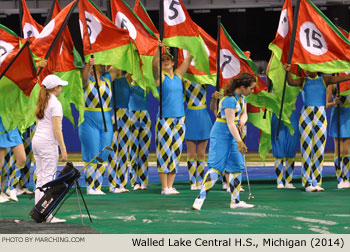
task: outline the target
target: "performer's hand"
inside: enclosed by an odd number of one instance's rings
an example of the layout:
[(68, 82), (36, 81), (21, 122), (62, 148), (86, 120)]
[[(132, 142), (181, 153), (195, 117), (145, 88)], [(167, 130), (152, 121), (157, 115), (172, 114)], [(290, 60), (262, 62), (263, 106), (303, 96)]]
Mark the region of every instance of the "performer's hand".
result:
[(242, 142), (238, 142), (238, 149), (242, 154), (243, 156), (247, 151), (247, 146), (241, 141)]
[(291, 69), (291, 64), (286, 64), (288, 63), (284, 64), (284, 70), (286, 71), (290, 71)]
[(245, 126), (244, 122), (240, 121), (240, 122), (237, 126), (238, 129), (241, 136), (242, 136), (242, 133), (244, 133), (244, 126)]
[(216, 91), (212, 94), (212, 98), (216, 99), (220, 99), (221, 97), (221, 93), (217, 91)]
[(39, 67), (43, 68), (47, 66), (47, 59), (43, 59), (45, 60), (41, 60), (36, 62), (36, 66)]
[(90, 58), (89, 61), (89, 65), (91, 66), (95, 65), (95, 61), (94, 58)]
[(340, 103), (340, 97), (336, 96), (334, 100), (334, 105), (336, 105)]
[(68, 155), (66, 150), (64, 149), (65, 150), (61, 150), (61, 157), (62, 155), (61, 160), (63, 162), (69, 161), (68, 160)]

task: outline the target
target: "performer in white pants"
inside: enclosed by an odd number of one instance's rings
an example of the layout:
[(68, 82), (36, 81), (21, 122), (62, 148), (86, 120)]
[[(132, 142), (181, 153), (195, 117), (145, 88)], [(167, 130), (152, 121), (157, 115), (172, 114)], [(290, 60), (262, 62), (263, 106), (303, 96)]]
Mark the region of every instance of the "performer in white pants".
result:
[[(32, 143), (33, 151), (37, 166), (36, 172), (37, 174), (37, 179), (36, 188), (40, 187), (46, 183), (54, 179), (56, 174), (59, 154), (58, 151), (58, 144), (60, 148), (62, 156), (62, 161), (67, 161), (68, 157), (65, 146), (62, 131), (62, 122), (63, 112), (61, 104), (57, 98), (62, 91), (62, 86), (68, 85), (68, 82), (62, 80), (58, 77), (54, 75), (48, 75), (44, 79), (40, 90), (35, 114), (37, 118), (36, 129)], [(54, 217), (51, 214), (46, 221), (52, 223), (65, 222), (65, 220)], [(35, 204), (41, 199), (44, 193), (37, 189), (35, 191)]]

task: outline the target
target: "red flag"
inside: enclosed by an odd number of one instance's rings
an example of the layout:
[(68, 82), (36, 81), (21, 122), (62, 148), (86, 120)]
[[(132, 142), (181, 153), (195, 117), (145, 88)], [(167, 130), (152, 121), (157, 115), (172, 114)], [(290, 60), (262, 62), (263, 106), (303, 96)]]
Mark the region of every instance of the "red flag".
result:
[(134, 9), (133, 9), (136, 14), (151, 30), (159, 39), (159, 33), (155, 26), (154, 25), (148, 14), (146, 10), (142, 4), (139, 0), (136, 0), (134, 5)]
[(43, 28), (43, 26), (37, 23), (33, 18), (30, 13), (25, 0), (21, 0), (22, 4), (22, 9), (23, 13), (22, 17), (22, 21), (23, 37), (25, 38), (29, 38), (32, 40), (37, 37), (38, 37), (41, 32)]
[(33, 61), (31, 52), (28, 46), (22, 49), (21, 53), (18, 54), (20, 50), (19, 43), (19, 39), (16, 34), (4, 26), (0, 25), (0, 38), (1, 36), (0, 45), (0, 74), (4, 74), (3, 73), (13, 59), (17, 56), (17, 57), (12, 64), (8, 69), (4, 75), (9, 79), (15, 84), (24, 92), (26, 96), (29, 96), (37, 80), (36, 75), (36, 69)]
[(151, 34), (151, 30), (143, 24), (143, 23), (123, 0), (111, 0), (111, 5), (112, 19), (114, 23), (118, 28), (127, 29), (131, 38), (135, 41), (135, 43), (140, 55), (153, 56), (157, 49), (158, 44), (158, 40), (156, 36)]
[(309, 0), (301, 0), (297, 26), (293, 57), (292, 62), (299, 65), (305, 70), (313, 72), (335, 73), (348, 71), (350, 67), (350, 43), (348, 40), (330, 20)]
[(220, 75), (221, 73), (220, 82), (220, 88), (223, 89), (229, 80), (243, 72), (249, 73), (255, 76), (257, 71), (257, 68), (253, 61), (246, 56), (236, 44), (232, 39), (222, 24), (220, 30), (220, 69), (221, 67)]

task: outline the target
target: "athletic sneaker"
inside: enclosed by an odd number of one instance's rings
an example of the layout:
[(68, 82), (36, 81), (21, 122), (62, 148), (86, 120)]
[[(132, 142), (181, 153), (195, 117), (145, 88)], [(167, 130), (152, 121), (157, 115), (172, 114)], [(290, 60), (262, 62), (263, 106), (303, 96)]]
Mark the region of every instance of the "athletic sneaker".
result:
[(27, 188), (22, 188), (22, 189), (24, 192), (24, 194), (31, 195), (35, 194)]
[(283, 184), (281, 183), (280, 183), (277, 185), (277, 189), (284, 189), (285, 188)]
[(167, 189), (169, 190), (169, 195), (176, 195), (181, 193), (175, 189), (177, 188), (172, 187), (172, 188)]
[(227, 190), (228, 186), (228, 184), (223, 182), (222, 184), (222, 188), (223, 190)]
[(49, 216), (46, 221), (46, 223), (63, 223), (67, 221), (64, 219), (60, 219), (56, 217), (52, 216), (53, 217)]
[(143, 183), (140, 187), (141, 190), (147, 190), (147, 186), (144, 184)]
[(317, 188), (313, 186), (310, 185), (310, 186), (305, 187), (305, 191), (308, 192), (316, 192), (317, 190)]
[(191, 186), (191, 190), (200, 190), (201, 188), (201, 186), (197, 186), (196, 184), (192, 184)]
[(11, 201), (7, 198), (3, 197), (3, 194), (1, 194), (0, 197), (0, 203), (5, 203)]
[(105, 193), (98, 189), (96, 189), (96, 190), (89, 187), (87, 189), (87, 194), (90, 195), (105, 195)]
[(24, 194), (25, 192), (23, 188), (16, 187), (16, 192), (18, 196)]
[(169, 188), (165, 188), (161, 191), (161, 195), (169, 195)]
[(347, 188), (344, 181), (342, 180), (339, 184), (338, 182), (337, 189), (346, 189)]
[(119, 188), (113, 188), (115, 189), (111, 192), (114, 193), (125, 193), (129, 192), (129, 190), (123, 187)]
[(318, 185), (314, 188), (316, 188), (318, 192), (324, 192), (324, 188), (322, 188), (322, 187)]
[(133, 189), (134, 190), (142, 190), (141, 187), (141, 185), (140, 184), (136, 184)]
[(247, 202), (241, 201), (238, 203), (232, 203), (230, 204), (230, 208), (234, 209), (239, 208), (252, 208), (256, 205), (245, 203)]
[(346, 189), (350, 189), (350, 182), (348, 181), (344, 182), (344, 184)]
[(203, 204), (205, 199), (196, 198), (193, 204), (192, 209), (195, 210), (201, 210), (201, 208)]
[(243, 186), (240, 187), (240, 192), (245, 192), (245, 188), (244, 190)]
[(16, 202), (18, 202), (17, 193), (16, 189), (9, 190), (9, 193), (6, 194), (8, 194), (10, 199)]
[(285, 188), (288, 189), (296, 189), (296, 187), (291, 183), (286, 182), (285, 184)]

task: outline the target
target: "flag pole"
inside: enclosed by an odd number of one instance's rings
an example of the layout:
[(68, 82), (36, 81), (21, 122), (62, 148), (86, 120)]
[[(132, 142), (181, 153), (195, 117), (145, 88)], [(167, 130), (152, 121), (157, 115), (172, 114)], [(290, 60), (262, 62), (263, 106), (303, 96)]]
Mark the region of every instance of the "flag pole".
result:
[[(341, 154), (340, 145), (340, 105), (338, 102), (337, 107), (337, 145), (338, 163), (338, 167), (340, 170), (340, 158)], [(339, 83), (340, 82), (336, 83), (337, 95), (336, 95), (339, 99), (340, 97), (340, 87)], [(338, 18), (334, 18), (335, 24), (337, 27), (338, 25)]]
[(52, 18), (53, 12), (55, 6), (56, 0), (52, 0), (52, 3), (51, 8), (45, 21), (44, 26), (45, 26), (50, 22)]
[[(160, 91), (159, 95), (160, 101), (160, 111), (159, 109), (160, 115), (160, 119), (162, 119), (162, 47), (160, 44), (159, 49), (159, 70), (160, 68), (159, 72), (160, 76), (159, 75), (160, 82), (159, 91)], [(164, 31), (164, 1), (162, 0), (160, 0), (159, 20), (159, 29), (160, 41), (163, 41)]]
[[(106, 121), (105, 117), (104, 112), (101, 95), (99, 88), (100, 87), (99, 82), (96, 71), (95, 64), (93, 66), (93, 71), (95, 79), (97, 86), (97, 90), (100, 106), (101, 104), (101, 109), (102, 117), (104, 125), (104, 131), (107, 132), (107, 128)], [(85, 14), (84, 4), (82, 2), (82, 7), (84, 12), (83, 14), (85, 22), (86, 28), (87, 26), (88, 28), (86, 19)], [(88, 36), (89, 46), (90, 50), (92, 50), (92, 44), (91, 46), (90, 36)], [(91, 58), (94, 58), (94, 56), (95, 55), (91, 54)], [(78, 3), (79, 0), (77, 0)], [(112, 85), (114, 84), (112, 83), (111, 83)], [(115, 120), (116, 122), (116, 117)]]
[[(294, 48), (294, 45), (296, 33), (298, 18), (299, 9), (300, 5), (300, 0), (297, 0), (296, 2), (293, 20), (293, 24), (292, 29), (291, 38), (290, 42), (288, 55), (287, 60), (287, 64), (290, 64), (291, 62), (292, 57)], [(283, 109), (284, 102), (286, 89), (287, 82), (287, 78), (289, 73), (289, 71), (286, 71), (285, 76), (283, 90), (279, 118), (276, 137), (277, 141), (279, 138), (279, 133), (281, 125), (281, 120)]]
[(20, 50), (18, 52), (7, 66), (1, 74), (0, 77), (0, 81), (1, 79), (12, 65), (14, 62), (22, 52), (25, 48), (25, 47), (29, 46), (29, 40), (27, 40)]
[(20, 25), (19, 23), (20, 29), (20, 33), (19, 31), (20, 37), (24, 38), (22, 37), (24, 37), (22, 24), (23, 10), (22, 0), (18, 0), (19, 6), (18, 5), (19, 9), (19, 17)]
[[(48, 50), (48, 51), (45, 56), (45, 59), (48, 59), (52, 51), (57, 43), (59, 38), (60, 38), (63, 31), (67, 24), (70, 17), (78, 3), (79, 0), (76, 0), (76, 1), (72, 6), (66, 17), (61, 26), (53, 42)], [(39, 76), (42, 70), (41, 66), (37, 74)]]
[(221, 29), (221, 17), (219, 14), (217, 17), (217, 54), (216, 71), (217, 76), (216, 87), (216, 91), (219, 91), (220, 87), (220, 43), (221, 37), (220, 39)]

